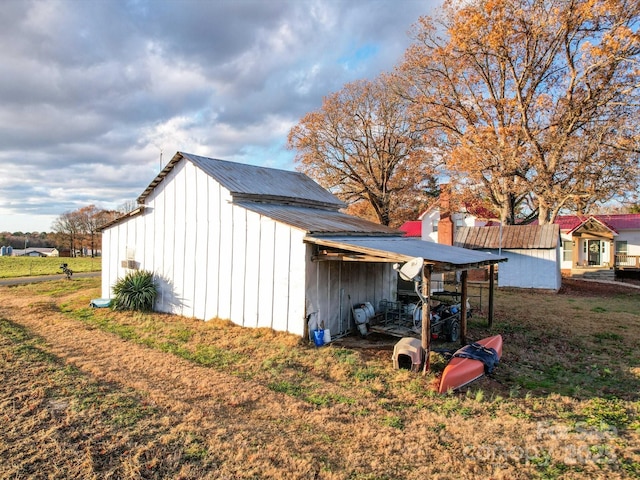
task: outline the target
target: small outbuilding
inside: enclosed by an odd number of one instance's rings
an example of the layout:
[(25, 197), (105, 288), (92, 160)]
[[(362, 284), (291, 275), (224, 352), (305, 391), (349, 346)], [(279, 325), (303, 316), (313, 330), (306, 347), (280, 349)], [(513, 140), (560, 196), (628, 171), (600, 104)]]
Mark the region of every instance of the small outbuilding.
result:
[(508, 258), (508, 262), (499, 266), (498, 271), (498, 286), (505, 287), (531, 288), (558, 291), (561, 286), (561, 246), (559, 225), (554, 224), (544, 225), (514, 225), (504, 226), (460, 227), (455, 230), (454, 245), (463, 248), (490, 252)]
[(139, 197), (137, 209), (102, 228), (102, 297), (111, 298), (114, 283), (131, 270), (144, 269), (155, 273), (159, 290), (154, 309), (201, 319), (222, 318), (247, 327), (267, 327), (304, 336), (320, 322), (334, 334), (344, 334), (352, 329), (352, 308), (354, 304), (369, 302), (375, 307), (383, 300), (395, 300), (397, 295), (397, 274), (392, 265), (423, 256), (425, 266), (434, 271), (463, 270), (491, 265), (506, 260), (494, 254), (429, 243), (401, 236), (403, 232), (342, 213), (343, 203), (302, 173), (235, 163), (178, 152)]

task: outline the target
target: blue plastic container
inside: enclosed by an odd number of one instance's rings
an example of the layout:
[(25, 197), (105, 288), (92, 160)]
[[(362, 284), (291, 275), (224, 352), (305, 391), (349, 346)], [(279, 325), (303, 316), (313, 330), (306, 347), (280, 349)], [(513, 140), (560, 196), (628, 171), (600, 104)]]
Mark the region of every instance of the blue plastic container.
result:
[(313, 331), (313, 337), (314, 343), (316, 347), (320, 347), (324, 345), (324, 330), (322, 329), (317, 329)]

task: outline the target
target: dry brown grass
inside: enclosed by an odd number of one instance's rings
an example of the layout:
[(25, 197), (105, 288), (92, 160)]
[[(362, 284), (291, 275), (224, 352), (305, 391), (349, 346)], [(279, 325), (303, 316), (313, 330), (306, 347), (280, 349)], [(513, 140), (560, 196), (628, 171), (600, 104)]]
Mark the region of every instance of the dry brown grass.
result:
[(446, 362), (434, 353), (434, 372), (426, 377), (392, 369), (390, 344), (375, 339), (350, 349), (336, 344), (318, 350), (289, 335), (262, 329), (248, 330), (220, 321), (201, 322), (169, 315), (145, 315), (86, 309), (89, 299), (100, 295), (96, 278), (0, 289), (0, 411), (3, 427), (0, 437), (0, 478), (279, 478), (304, 479), (531, 478), (637, 478), (640, 474), (640, 395), (640, 291), (587, 292), (585, 285), (565, 289), (560, 295), (515, 291), (498, 292), (494, 332), (486, 331), (484, 319), (472, 319), (469, 331), (472, 340), (499, 331), (505, 338), (504, 358), (493, 377), (483, 379), (457, 395), (437, 396), (427, 388)]

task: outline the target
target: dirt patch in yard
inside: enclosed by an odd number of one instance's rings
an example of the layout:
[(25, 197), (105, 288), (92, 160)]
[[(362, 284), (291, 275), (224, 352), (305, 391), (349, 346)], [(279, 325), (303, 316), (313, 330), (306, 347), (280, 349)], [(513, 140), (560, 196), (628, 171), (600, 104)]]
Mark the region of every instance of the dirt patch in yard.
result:
[(637, 295), (640, 290), (640, 284), (619, 282), (605, 282), (591, 281), (569, 278), (562, 278), (562, 286), (559, 293), (564, 295), (579, 296), (587, 296), (610, 297), (621, 295)]

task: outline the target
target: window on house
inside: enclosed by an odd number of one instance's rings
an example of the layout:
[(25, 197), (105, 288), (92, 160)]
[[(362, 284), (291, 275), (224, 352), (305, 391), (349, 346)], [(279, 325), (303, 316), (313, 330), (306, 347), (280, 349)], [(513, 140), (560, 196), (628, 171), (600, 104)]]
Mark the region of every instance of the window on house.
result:
[(571, 262), (573, 258), (573, 241), (563, 241), (562, 243), (563, 261), (568, 262), (566, 261)]
[(615, 244), (615, 253), (618, 255), (626, 255), (628, 251), (628, 246), (627, 241), (616, 241)]
[(433, 220), (432, 225), (432, 231), (435, 232), (433, 233), (438, 232), (438, 220)]

